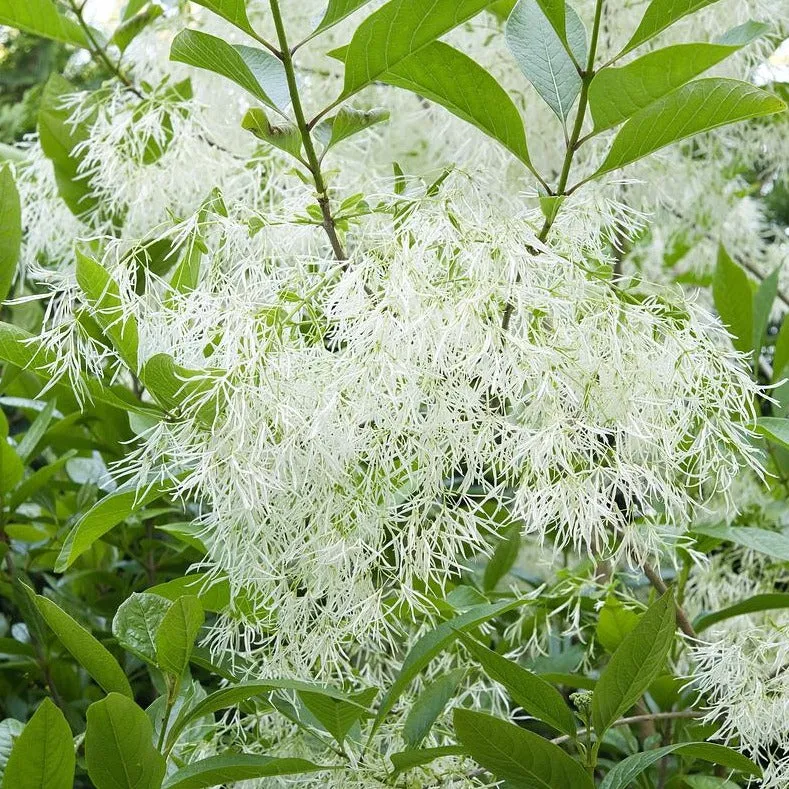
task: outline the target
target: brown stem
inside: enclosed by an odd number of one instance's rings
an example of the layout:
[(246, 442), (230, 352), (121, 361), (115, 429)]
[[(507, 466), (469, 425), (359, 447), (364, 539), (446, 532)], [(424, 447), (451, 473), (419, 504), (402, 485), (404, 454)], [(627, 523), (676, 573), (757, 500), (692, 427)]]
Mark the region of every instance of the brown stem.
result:
[[(643, 564), (642, 569), (648, 579), (654, 588), (661, 594), (665, 594), (668, 588), (658, 571), (647, 564)], [(677, 623), (682, 631), (689, 637), (695, 639), (697, 638), (697, 634), (684, 609), (678, 602), (676, 608)]]
[[(627, 725), (669, 720), (686, 719), (694, 719), (702, 717), (705, 713), (695, 710), (682, 710), (675, 711), (641, 714), (622, 718), (612, 722), (611, 727), (619, 727)], [(570, 735), (563, 735), (550, 741), (554, 744), (561, 744), (571, 740)], [(587, 729), (582, 729), (578, 731), (576, 736), (581, 736), (586, 733)]]

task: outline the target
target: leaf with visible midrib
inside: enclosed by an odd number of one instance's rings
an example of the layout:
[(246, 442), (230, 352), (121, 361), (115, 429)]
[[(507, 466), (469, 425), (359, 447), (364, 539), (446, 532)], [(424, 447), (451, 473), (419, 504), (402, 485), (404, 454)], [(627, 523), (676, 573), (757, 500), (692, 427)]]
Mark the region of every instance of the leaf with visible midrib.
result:
[(84, 31), (77, 23), (59, 13), (56, 6), (52, 0), (3, 0), (0, 4), (0, 24), (7, 25), (29, 33), (84, 48), (90, 48), (88, 40)]
[(761, 771), (755, 763), (733, 749), (717, 744), (700, 742), (696, 743), (677, 743), (630, 756), (614, 766), (600, 785), (600, 789), (624, 789), (632, 785), (633, 781), (653, 764), (671, 753), (679, 753), (686, 756), (707, 761), (751, 775), (761, 775)]
[(153, 747), (153, 729), (151, 721), (142, 709), (127, 697), (112, 693), (102, 700), (89, 706), (87, 712), (87, 728), (85, 736), (85, 752), (88, 774), (96, 789), (160, 789), (166, 770), (165, 758)]
[(425, 687), (414, 702), (403, 725), (403, 739), (410, 748), (416, 748), (428, 734), (433, 725), (448, 703), (455, 694), (460, 683), (467, 671), (461, 668), (448, 673), (434, 680)]
[(160, 669), (179, 679), (188, 665), (195, 640), (204, 622), (204, 612), (198, 596), (188, 595), (179, 598), (171, 605), (165, 614), (155, 636), (157, 661)]
[(404, 59), (379, 76), (380, 81), (412, 91), (443, 106), (454, 114), (475, 126), (499, 142), (530, 168), (530, 162), (523, 122), (517, 109), (507, 93), (492, 76), (468, 56), (442, 42), (433, 42), (416, 53)]
[(688, 82), (737, 51), (747, 43), (763, 33), (767, 26), (755, 25), (751, 30), (750, 36), (734, 45), (725, 45), (721, 43), (696, 43), (680, 44), (653, 51), (620, 68), (609, 67), (600, 70), (592, 80), (589, 90), (589, 106), (594, 122), (594, 130), (598, 132), (611, 128), (624, 122), (637, 113)]
[(635, 703), (644, 693), (663, 667), (675, 638), (676, 616), (673, 595), (669, 590), (648, 609), (634, 629), (626, 636), (603, 671), (595, 686), (592, 703), (592, 718), (596, 735), (601, 738), (610, 725)]
[(582, 765), (550, 741), (516, 725), (486, 714), (458, 708), (454, 713), (454, 727), (459, 740), (469, 755), (498, 779), (505, 780), (522, 789), (594, 789), (594, 783)]
[(347, 98), (378, 79), (386, 72), (395, 68), (408, 57), (478, 14), (492, 4), (494, 0), (391, 0), (364, 21), (356, 30), (347, 51), (343, 96)]
[(249, 21), (246, 9), (246, 0), (193, 0), (196, 4), (204, 7), (222, 17), (238, 28), (250, 34), (254, 35), (254, 30)]
[(529, 714), (553, 727), (559, 731), (572, 737), (576, 736), (576, 723), (573, 715), (559, 691), (543, 679), (514, 662), (492, 651), (465, 634), (460, 633), (459, 637), (464, 645), (480, 664), (491, 679), (502, 684), (509, 692), (513, 700)]
[(33, 595), (31, 590), (31, 596), (37, 608), (46, 622), (64, 646), (106, 692), (116, 692), (133, 699), (133, 693), (125, 674), (113, 656), (98, 640), (75, 620), (52, 601), (40, 595)]
[(72, 789), (75, 769), (75, 754), (71, 731), (62, 712), (46, 697), (13, 744), (4, 772), (2, 785), (3, 789)]
[(726, 125), (752, 118), (778, 113), (785, 109), (785, 104), (774, 95), (741, 81), (722, 78), (709, 78), (694, 81), (676, 90), (654, 104), (637, 113), (622, 127), (596, 176), (621, 168), (677, 141)]
[(232, 45), (217, 37), (196, 30), (184, 29), (176, 36), (171, 46), (170, 59), (213, 72), (230, 79), (267, 105), (278, 110), (290, 103), (284, 68), (281, 61), (262, 49), (240, 45)]
[(695, 12), (717, 1), (718, 0), (653, 0), (647, 8), (637, 29), (619, 56), (624, 55), (652, 38), (685, 16)]
[(324, 16), (313, 34), (315, 35), (326, 30), (335, 25), (371, 1), (369, 0), (330, 0)]
[[(561, 120), (565, 121), (582, 87), (582, 81), (577, 68), (566, 47), (546, 15), (536, 0), (519, 0), (507, 22), (506, 29), (507, 43), (521, 70), (543, 99)], [(586, 62), (586, 31), (577, 14), (568, 5), (566, 21), (569, 46), (577, 62)]]
[(722, 321), (732, 335), (732, 343), (737, 350), (748, 353), (752, 348), (753, 322), (753, 310), (752, 291), (748, 277), (744, 269), (732, 260), (722, 245), (719, 249), (717, 262), (713, 278), (712, 289), (715, 306)]
[(121, 646), (148, 663), (156, 665), (156, 634), (172, 602), (158, 595), (149, 593), (134, 593), (119, 606), (112, 623), (112, 631)]

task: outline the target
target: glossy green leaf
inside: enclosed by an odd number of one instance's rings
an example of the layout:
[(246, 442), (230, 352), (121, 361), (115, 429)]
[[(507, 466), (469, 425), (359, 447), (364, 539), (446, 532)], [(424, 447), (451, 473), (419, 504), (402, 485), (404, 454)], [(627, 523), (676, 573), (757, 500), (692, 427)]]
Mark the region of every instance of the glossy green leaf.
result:
[[(519, 0), (507, 22), (506, 29), (507, 43), (521, 70), (543, 99), (561, 120), (565, 121), (581, 89), (582, 81), (575, 62), (585, 64), (587, 47), (585, 27), (577, 15), (569, 5), (566, 14), (566, 29), (569, 46), (569, 52), (550, 20), (536, 0)], [(570, 53), (574, 55), (575, 63)]]
[(716, 128), (752, 118), (778, 113), (785, 109), (785, 105), (779, 98), (748, 83), (722, 78), (705, 78), (688, 83), (633, 116), (620, 130), (597, 175), (621, 168), (673, 143)]
[(410, 748), (416, 748), (429, 733), (433, 725), (444, 710), (449, 701), (453, 698), (462, 680), (466, 673), (465, 669), (455, 669), (433, 680), (423, 689), (414, 702), (403, 725), (403, 739)]
[(107, 337), (132, 371), (137, 372), (139, 339), (136, 320), (126, 314), (120, 294), (119, 287), (110, 274), (100, 263), (77, 248), (76, 276), (77, 282), (93, 309), (92, 315), (98, 322)]
[(342, 107), (337, 114), (320, 124), (316, 131), (325, 141), (325, 146), (327, 150), (341, 142), (375, 125), (389, 120), (390, 114), (388, 110), (382, 109), (360, 110), (350, 107)]
[(374, 700), (378, 692), (374, 687), (350, 696), (348, 700), (335, 698), (320, 692), (306, 691), (299, 691), (299, 697), (305, 706), (315, 717), (324, 729), (331, 734), (338, 743), (342, 745), (348, 733), (355, 723), (364, 717), (369, 717), (373, 714), (367, 709)]
[(40, 595), (34, 595), (33, 599), (40, 614), (62, 644), (99, 685), (108, 693), (117, 693), (133, 699), (132, 690), (123, 670), (111, 653), (86, 629), (52, 601)]
[(601, 737), (611, 724), (636, 703), (663, 668), (675, 638), (676, 616), (673, 595), (669, 590), (648, 609), (634, 629), (625, 637), (598, 679), (593, 695), (592, 718), (597, 737)]
[(282, 123), (278, 125), (272, 124), (263, 110), (259, 108), (250, 108), (242, 120), (242, 127), (250, 132), (260, 139), (298, 159), (301, 159), (302, 149), (302, 139), (300, 131), (296, 125), (288, 123)]
[(624, 55), (654, 37), (667, 28), (684, 17), (718, 1), (716, 0), (652, 0), (645, 12), (635, 32), (620, 54)]
[(163, 620), (173, 602), (155, 594), (145, 593), (133, 593), (119, 606), (112, 623), (112, 631), (119, 644), (143, 660), (153, 665), (157, 665), (156, 644), (156, 636)]
[(647, 770), (650, 766), (669, 754), (676, 753), (691, 758), (699, 759), (752, 775), (760, 775), (761, 771), (752, 761), (731, 748), (711, 743), (699, 742), (695, 743), (677, 743), (633, 755), (616, 764), (608, 773), (601, 784), (599, 789), (624, 789), (631, 786), (636, 778)]
[(242, 45), (232, 45), (217, 37), (195, 30), (187, 29), (180, 32), (173, 41), (170, 56), (172, 60), (210, 71), (230, 79), (265, 104), (275, 109), (284, 108), (290, 102), (284, 68), (281, 61), (265, 50)]
[(369, 0), (329, 0), (326, 11), (318, 26), (315, 31), (314, 35), (324, 31), (337, 24), (371, 1)]
[(238, 28), (249, 34), (254, 36), (255, 32), (249, 20), (246, 8), (246, 0), (192, 0), (198, 5), (202, 6), (225, 19)]
[(85, 736), (85, 752), (88, 774), (96, 789), (161, 789), (166, 769), (165, 760), (153, 746), (153, 728), (150, 720), (143, 710), (132, 701), (124, 696), (112, 693), (102, 700), (91, 705), (87, 711), (87, 728)]
[(159, 668), (179, 679), (187, 667), (195, 641), (204, 622), (204, 612), (198, 597), (193, 595), (178, 598), (168, 609), (155, 636), (157, 660)]
[(4, 494), (14, 489), (22, 479), (24, 474), (24, 465), (15, 450), (8, 442), (4, 436), (0, 440), (0, 495)]
[(421, 749), (410, 749), (394, 753), (389, 756), (394, 768), (393, 778), (405, 771), (427, 764), (440, 758), (445, 758), (449, 756), (462, 756), (465, 750), (459, 746), (442, 746), (440, 747)]
[(572, 737), (576, 736), (576, 722), (573, 714), (558, 690), (537, 675), (521, 666), (517, 662), (510, 660), (487, 648), (467, 635), (460, 633), (459, 637), (466, 648), (479, 663), (488, 676), (505, 687), (513, 700), (530, 715), (553, 727), (559, 731)]
[(22, 243), (22, 223), (21, 206), (19, 196), (10, 165), (0, 166), (0, 301), (6, 300), (15, 277)]
[(594, 783), (584, 767), (560, 748), (548, 740), (509, 722), (481, 713), (465, 709), (455, 709), (454, 714), (454, 726), (457, 736), (467, 753), (477, 762), (496, 777), (522, 789), (594, 789)]
[(774, 417), (763, 417), (758, 419), (754, 429), (755, 431), (770, 441), (789, 450), (789, 419)]
[(231, 595), (229, 583), (226, 578), (218, 581), (214, 579), (210, 583), (206, 583), (209, 577), (207, 573), (198, 573), (183, 576), (147, 589), (147, 593), (161, 597), (174, 602), (180, 597), (187, 595), (193, 595), (198, 597), (205, 611), (216, 612), (222, 612), (231, 605)]
[(56, 4), (51, 0), (0, 0), (0, 23), (35, 35), (80, 47), (89, 48), (87, 36), (79, 24), (58, 11)]
[(466, 55), (442, 42), (433, 42), (421, 48), (414, 54), (395, 63), (386, 71), (377, 75), (379, 81), (414, 92), (441, 105), (457, 116), (480, 129), (499, 142), (519, 159), (530, 167), (524, 124), (516, 107), (506, 92), (487, 71)]
[(56, 409), (56, 402), (52, 400), (46, 404), (44, 408), (37, 416), (17, 445), (17, 454), (24, 463), (32, 458), (41, 440), (42, 440), (53, 417)]
[(136, 37), (154, 21), (161, 16), (164, 12), (163, 8), (159, 5), (149, 2), (144, 5), (140, 10), (128, 19), (125, 20), (114, 32), (110, 41), (113, 44), (123, 53)]
[(713, 296), (718, 313), (731, 334), (734, 347), (739, 351), (748, 352), (754, 347), (752, 343), (754, 322), (753, 311), (753, 294), (750, 281), (744, 269), (731, 258), (722, 245), (719, 250), (717, 263), (713, 279)]
[(694, 627), (697, 632), (701, 632), (719, 622), (742, 615), (770, 610), (789, 608), (789, 593), (769, 593), (754, 596), (723, 609), (700, 616), (695, 620)]
[(279, 776), (311, 773), (338, 768), (320, 765), (300, 758), (279, 758), (241, 754), (229, 755), (212, 757), (192, 763), (172, 774), (163, 784), (162, 789), (204, 789), (226, 785), (241, 781), (251, 781), (255, 779)]
[(483, 580), (483, 588), (486, 592), (494, 589), (502, 578), (511, 570), (517, 559), (521, 545), (521, 524), (513, 524), (503, 534), (485, 568)]
[(95, 542), (125, 520), (165, 494), (174, 487), (172, 482), (155, 483), (146, 490), (137, 492), (136, 487), (122, 487), (98, 501), (76, 524), (67, 536), (56, 563), (55, 570), (63, 573), (77, 558), (92, 547)]
[(599, 611), (596, 633), (597, 638), (606, 650), (610, 653), (614, 653), (628, 634), (632, 631), (639, 621), (639, 616), (633, 611), (624, 607), (621, 602), (614, 597), (610, 597)]
[(63, 714), (50, 699), (45, 698), (13, 744), (4, 772), (2, 789), (72, 789), (74, 783), (75, 753), (71, 731)]
[[(337, 690), (329, 687), (297, 680), (288, 680), (271, 679), (258, 682), (239, 682), (226, 688), (216, 691), (205, 698), (191, 709), (184, 712), (174, 722), (167, 735), (167, 749), (171, 748), (181, 734), (190, 723), (219, 710), (228, 708), (245, 701), (279, 690), (286, 690), (319, 694), (342, 701), (353, 703), (349, 697)], [(360, 712), (365, 713), (365, 707), (359, 706)]]
[(343, 97), (348, 97), (381, 78), (384, 73), (393, 71), (407, 58), (473, 17), (492, 4), (494, 0), (436, 0), (426, 3), (421, 0), (390, 0), (367, 18), (357, 29), (350, 43), (345, 58), (346, 67)]
[(394, 682), (381, 701), (373, 728), (373, 732), (378, 728), (394, 705), (413, 680), (430, 662), (433, 658), (455, 641), (459, 632), (466, 631), (507, 612), (531, 603), (531, 600), (525, 599), (475, 606), (453, 619), (442, 623), (419, 639), (413, 646), (407, 655)]
[(92, 194), (89, 180), (79, 170), (81, 156), (74, 154), (75, 147), (89, 138), (86, 123), (75, 125), (69, 122), (71, 111), (63, 106), (63, 98), (75, 92), (76, 88), (58, 74), (53, 74), (44, 86), (38, 117), (38, 130), (41, 148), (53, 165), (59, 193), (73, 214), (79, 216), (96, 207), (97, 203), (96, 199)]
[[(594, 121), (594, 130), (598, 132), (621, 124), (637, 113), (706, 71), (744, 46), (749, 40), (739, 40), (739, 43), (729, 45), (718, 43), (696, 43), (678, 44), (651, 52), (620, 68), (608, 67), (599, 71), (591, 82), (589, 92), (589, 105)], [(768, 27), (755, 23), (747, 23), (751, 41), (763, 34)]]
[(693, 530), (698, 533), (733, 543), (772, 557), (780, 561), (789, 561), (789, 536), (783, 533), (755, 527), (722, 526), (695, 526)]

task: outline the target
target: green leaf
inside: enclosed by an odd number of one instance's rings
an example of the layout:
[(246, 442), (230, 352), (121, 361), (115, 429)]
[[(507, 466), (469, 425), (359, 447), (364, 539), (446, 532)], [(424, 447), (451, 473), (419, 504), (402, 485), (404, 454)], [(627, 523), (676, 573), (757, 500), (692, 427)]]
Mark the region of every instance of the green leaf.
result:
[(31, 597), (42, 617), (63, 645), (97, 683), (108, 693), (117, 693), (133, 699), (132, 690), (124, 672), (110, 652), (86, 629), (52, 601), (40, 595), (35, 595), (30, 591)]
[(781, 268), (779, 264), (773, 272), (762, 281), (753, 296), (753, 337), (752, 341), (754, 370), (758, 368), (761, 353), (766, 341), (767, 330), (773, 305), (777, 295)]
[(215, 423), (220, 404), (216, 396), (211, 396), (215, 391), (216, 371), (191, 370), (176, 364), (171, 356), (162, 353), (152, 356), (144, 365), (140, 375), (142, 381), (161, 406), (170, 413), (179, 413), (195, 402), (205, 401), (195, 413), (203, 425), (210, 427)]
[[(506, 29), (507, 43), (521, 70), (543, 99), (560, 119), (564, 122), (581, 90), (582, 80), (574, 61), (552, 23), (536, 0), (519, 0), (507, 22)], [(572, 8), (568, 5), (566, 19), (567, 40), (576, 62), (585, 63), (587, 47), (585, 27)]]
[(485, 568), (483, 580), (483, 589), (487, 592), (493, 590), (499, 582), (513, 567), (517, 559), (521, 545), (521, 525), (516, 523), (508, 528), (499, 542), (491, 558)]
[(150, 720), (143, 710), (132, 701), (124, 696), (112, 693), (102, 700), (91, 705), (87, 711), (87, 730), (85, 736), (85, 753), (88, 774), (96, 789), (160, 789), (166, 770), (165, 760), (153, 746), (153, 728)]
[(676, 615), (673, 595), (669, 590), (648, 609), (634, 629), (625, 637), (598, 679), (593, 695), (592, 708), (592, 718), (596, 734), (600, 738), (613, 722), (638, 701), (662, 669), (675, 638)]
[(113, 44), (123, 53), (132, 41), (150, 24), (162, 15), (164, 11), (162, 7), (153, 3), (146, 3), (138, 12), (123, 22), (114, 32), (110, 41)]
[(390, 0), (367, 18), (357, 29), (349, 45), (345, 59), (346, 67), (343, 97), (347, 98), (381, 78), (383, 74), (394, 70), (407, 58), (473, 17), (492, 4), (494, 0), (434, 0), (428, 4), (420, 0)]
[(142, 509), (150, 503), (160, 498), (173, 487), (172, 481), (155, 484), (143, 491), (139, 491), (134, 487), (122, 487), (98, 501), (76, 524), (67, 536), (55, 566), (56, 572), (63, 572), (70, 567), (77, 558), (92, 547), (95, 542), (125, 520)]
[(5, 768), (2, 785), (3, 789), (72, 789), (74, 781), (75, 754), (71, 731), (63, 714), (50, 699), (45, 698), (14, 743)]
[(112, 623), (112, 632), (120, 645), (143, 660), (153, 665), (157, 664), (156, 647), (156, 636), (164, 618), (171, 606), (172, 602), (155, 594), (145, 593), (134, 593), (125, 600), (118, 609)]
[(697, 632), (701, 632), (719, 622), (742, 615), (770, 610), (789, 608), (789, 593), (770, 593), (753, 596), (721, 610), (700, 616), (694, 623), (694, 627)]
[(744, 82), (721, 78), (699, 79), (683, 86), (636, 114), (622, 127), (597, 175), (621, 168), (677, 141), (726, 125), (756, 117), (778, 113), (785, 109), (785, 104), (775, 96)]
[(744, 269), (732, 260), (723, 246), (720, 246), (717, 263), (713, 278), (713, 295), (716, 308), (723, 322), (733, 336), (733, 345), (738, 351), (749, 352), (753, 347), (752, 342), (754, 321), (753, 312), (753, 299), (750, 281)]
[(183, 596), (176, 600), (167, 611), (155, 635), (157, 661), (160, 669), (179, 679), (187, 667), (195, 640), (204, 622), (204, 612), (198, 596)]
[(784, 316), (778, 335), (776, 339), (773, 362), (773, 375), (772, 382), (775, 383), (783, 379), (785, 369), (789, 363), (789, 317)]
[[(789, 536), (782, 533), (754, 527), (735, 527), (723, 525), (719, 526), (694, 526), (693, 531), (700, 534), (731, 542), (772, 557), (780, 561), (789, 561)], [(789, 420), (780, 420), (788, 423)]]
[(731, 45), (716, 43), (690, 43), (671, 46), (651, 52), (621, 68), (608, 67), (600, 70), (592, 80), (589, 90), (589, 105), (594, 121), (594, 131), (599, 132), (621, 124), (634, 115), (706, 71), (764, 33), (768, 26), (749, 22), (746, 26), (751, 34), (750, 39)]
[(465, 669), (456, 669), (430, 682), (422, 691), (416, 699), (407, 716), (403, 726), (403, 739), (410, 748), (416, 748), (428, 734), (433, 725), (455, 694), (466, 673)]
[(106, 335), (132, 372), (137, 372), (138, 362), (138, 349), (139, 341), (136, 320), (125, 313), (118, 285), (102, 265), (79, 249), (76, 249), (76, 276), (77, 282), (93, 309), (92, 315), (100, 325)]
[(42, 150), (53, 165), (59, 194), (74, 215), (80, 216), (96, 207), (98, 201), (92, 196), (89, 180), (78, 170), (81, 158), (73, 153), (76, 146), (88, 138), (88, 130), (85, 124), (76, 125), (69, 123), (70, 111), (62, 106), (64, 97), (75, 92), (76, 88), (56, 73), (48, 79), (43, 92), (38, 117), (38, 131)]
[(652, 38), (685, 16), (695, 12), (717, 1), (718, 0), (652, 0), (635, 32), (618, 57), (624, 55)]
[(240, 754), (211, 757), (188, 765), (171, 775), (163, 785), (161, 789), (203, 789), (248, 780), (285, 775), (303, 774), (335, 769), (336, 767), (319, 765), (300, 758), (280, 758)]
[(10, 166), (6, 165), (0, 168), (0, 302), (8, 297), (16, 273), (22, 242), (22, 225), (21, 206), (19, 196)]
[[(168, 732), (166, 748), (170, 749), (184, 730), (194, 721), (219, 710), (227, 708), (256, 697), (278, 690), (292, 690), (322, 695), (342, 701), (353, 703), (346, 695), (332, 688), (302, 681), (273, 679), (257, 682), (240, 682), (212, 693), (192, 708), (182, 713), (176, 720)], [(358, 706), (361, 713), (367, 712), (363, 706)]]
[(259, 108), (250, 108), (242, 120), (242, 128), (249, 131), (258, 138), (300, 160), (302, 151), (302, 139), (300, 131), (296, 125), (288, 123), (277, 125), (271, 123), (263, 110)]
[(774, 443), (789, 450), (789, 419), (774, 417), (763, 417), (758, 419), (754, 429), (757, 433), (763, 436)]
[(522, 789), (594, 789), (594, 783), (582, 765), (550, 741), (520, 727), (489, 715), (465, 709), (455, 709), (454, 714), (454, 726), (458, 738), (470, 756), (498, 779), (506, 781)]
[(623, 789), (632, 785), (633, 781), (653, 764), (669, 754), (676, 753), (692, 758), (700, 759), (753, 775), (761, 775), (760, 769), (752, 761), (731, 748), (711, 743), (697, 742), (699, 743), (677, 743), (633, 755), (616, 764), (609, 772), (601, 784), (599, 789)]
[(174, 602), (180, 597), (187, 595), (194, 595), (198, 597), (205, 611), (216, 612), (222, 612), (231, 605), (231, 595), (229, 583), (226, 578), (219, 581), (213, 579), (210, 583), (206, 583), (209, 577), (207, 573), (199, 573), (183, 576), (147, 589), (148, 594), (155, 595)]
[(379, 81), (414, 92), (439, 104), (467, 122), (475, 126), (499, 142), (519, 159), (531, 168), (523, 121), (511, 98), (492, 76), (468, 56), (442, 42), (433, 42), (421, 48), (415, 53), (392, 64), (388, 70), (377, 75)]
[(263, 49), (240, 45), (232, 45), (219, 38), (196, 30), (187, 29), (180, 32), (173, 41), (170, 54), (171, 60), (214, 72), (231, 80), (249, 92), (263, 103), (277, 110), (289, 104), (289, 96), (284, 68), (281, 61)]
[(530, 715), (564, 733), (574, 738), (577, 730), (574, 716), (559, 691), (543, 679), (518, 664), (487, 648), (462, 632), (459, 637), (466, 648), (480, 664), (488, 676), (505, 687), (514, 701)]
[(394, 771), (392, 778), (407, 770), (427, 764), (437, 759), (452, 756), (458, 756), (463, 755), (464, 751), (462, 747), (458, 746), (443, 746), (434, 748), (422, 749), (411, 749), (394, 753), (389, 757), (394, 767)]
[(299, 697), (307, 708), (315, 717), (327, 732), (331, 734), (338, 743), (342, 745), (348, 733), (355, 723), (364, 717), (369, 717), (373, 714), (367, 709), (378, 693), (377, 689), (371, 688), (352, 696), (347, 700), (334, 698), (323, 693), (317, 693), (310, 691), (299, 691)]
[(639, 620), (639, 616), (634, 612), (624, 607), (621, 602), (614, 597), (610, 597), (599, 611), (596, 633), (598, 640), (609, 653), (614, 653), (628, 634), (634, 629)]
[(193, 0), (196, 4), (204, 7), (225, 19), (233, 25), (254, 37), (256, 34), (249, 21), (246, 9), (246, 0)]
[(533, 601), (526, 599), (474, 606), (456, 618), (442, 623), (419, 639), (408, 653), (394, 682), (381, 701), (371, 735), (376, 731), (396, 702), (418, 674), (429, 664), (432, 659), (453, 642), (458, 637), (458, 632), (467, 630)]
[(379, 123), (388, 121), (390, 117), (390, 111), (383, 109), (360, 110), (349, 107), (342, 107), (335, 116), (328, 119), (318, 126), (316, 133), (321, 134), (326, 140), (325, 144), (326, 150), (347, 139)]
[(53, 417), (56, 407), (56, 402), (51, 399), (37, 416), (17, 446), (17, 453), (20, 459), (24, 462), (30, 460), (39, 444), (46, 432)]
[(0, 495), (4, 494), (14, 489), (24, 476), (24, 466), (15, 449), (10, 445), (5, 437), (0, 437)]
[(80, 47), (89, 48), (89, 44), (85, 33), (79, 24), (60, 13), (52, 0), (0, 0), (0, 24), (9, 26), (35, 35)]
[(310, 38), (334, 26), (350, 15), (370, 2), (370, 0), (329, 0), (327, 9), (321, 21)]

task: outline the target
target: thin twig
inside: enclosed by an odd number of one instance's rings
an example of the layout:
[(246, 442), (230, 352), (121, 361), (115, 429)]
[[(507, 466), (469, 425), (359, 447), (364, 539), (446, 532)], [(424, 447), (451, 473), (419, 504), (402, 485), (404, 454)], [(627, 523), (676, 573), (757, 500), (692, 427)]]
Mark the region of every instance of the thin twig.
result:
[[(696, 719), (702, 717), (704, 713), (697, 710), (683, 710), (679, 711), (674, 711), (642, 714), (631, 716), (619, 719), (612, 723), (610, 727), (619, 727), (639, 723), (681, 719)], [(554, 744), (562, 744), (571, 740), (570, 735), (563, 735), (550, 741)], [(588, 731), (585, 729), (579, 729), (576, 736), (581, 736)]]
[[(677, 622), (681, 630), (689, 637), (695, 639), (697, 638), (697, 634), (684, 609), (679, 603), (675, 603), (676, 608)], [(643, 564), (642, 569), (648, 579), (654, 588), (661, 594), (665, 594), (669, 589), (658, 572), (648, 564)]]

